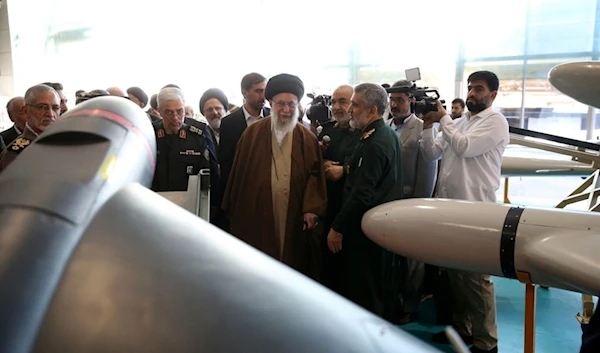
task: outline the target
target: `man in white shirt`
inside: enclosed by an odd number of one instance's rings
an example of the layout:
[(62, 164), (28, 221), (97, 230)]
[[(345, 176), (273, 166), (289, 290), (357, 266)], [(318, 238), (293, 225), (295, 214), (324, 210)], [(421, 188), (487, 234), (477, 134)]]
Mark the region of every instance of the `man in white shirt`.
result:
[[(502, 156), (509, 141), (509, 130), (506, 118), (492, 109), (492, 104), (497, 94), (499, 81), (494, 73), (487, 71), (477, 71), (468, 77), (468, 91), (466, 104), (469, 111), (459, 118), (454, 120), (448, 115), (438, 100), (438, 111), (430, 112), (423, 117), (424, 121), (421, 144), (426, 161), (442, 158), (436, 197), (473, 201), (496, 202), (496, 191), (500, 185)], [(457, 301), (454, 317), (454, 326), (465, 342), (472, 343), (471, 352), (497, 352), (497, 329), (494, 287), (489, 275), (450, 270), (448, 272), (451, 287)], [(440, 332), (432, 336), (436, 343), (448, 343), (444, 333)], [(435, 122), (440, 122), (440, 133), (435, 136), (432, 127)]]

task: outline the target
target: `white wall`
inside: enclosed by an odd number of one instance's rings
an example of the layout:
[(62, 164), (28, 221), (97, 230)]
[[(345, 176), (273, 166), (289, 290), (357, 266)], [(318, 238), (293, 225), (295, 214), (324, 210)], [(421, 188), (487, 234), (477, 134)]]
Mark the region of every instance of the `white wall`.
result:
[(14, 87), (13, 66), (11, 52), (12, 51), (11, 38), (9, 27), (7, 4), (7, 0), (0, 0), (2, 4), (0, 10), (0, 130), (12, 125), (6, 113), (5, 108), (7, 102), (14, 94)]

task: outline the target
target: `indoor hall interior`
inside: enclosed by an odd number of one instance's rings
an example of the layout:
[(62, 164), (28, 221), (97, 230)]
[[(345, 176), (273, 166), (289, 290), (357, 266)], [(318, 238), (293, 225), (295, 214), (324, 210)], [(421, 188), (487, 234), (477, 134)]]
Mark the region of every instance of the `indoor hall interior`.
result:
[[(0, 132), (14, 126), (5, 107), (11, 98), (24, 95), (28, 88), (42, 82), (61, 82), (69, 110), (76, 107), (76, 92), (117, 87), (124, 91), (131, 87), (141, 87), (148, 97), (144, 110), (150, 109), (150, 98), (168, 84), (176, 84), (185, 94), (186, 102), (193, 110), (190, 118), (207, 123), (198, 102), (208, 89), (217, 87), (225, 93), (231, 107), (242, 107), (245, 102), (239, 81), (248, 72), (258, 72), (268, 78), (283, 72), (294, 74), (303, 80), (306, 93), (329, 95), (340, 85), (365, 83), (390, 84), (406, 78), (405, 70), (418, 67), (421, 76), (416, 85), (436, 89), (448, 107), (454, 98), (467, 99), (467, 77), (473, 72), (487, 70), (496, 73), (500, 84), (493, 108), (505, 116), (510, 127), (595, 144), (600, 143), (600, 114), (594, 106), (573, 98), (552, 85), (548, 77), (552, 69), (567, 62), (600, 62), (600, 0), (510, 0), (481, 3), (474, 0), (432, 0), (424, 4), (374, 0), (367, 5), (358, 1), (225, 0), (192, 2), (174, 0), (159, 6), (140, 0), (110, 0), (99, 2), (84, 0), (0, 0)], [(582, 329), (576, 315), (583, 313), (582, 294), (557, 288), (538, 287), (535, 310), (535, 352), (580, 352)], [(552, 176), (536, 176), (540, 171), (502, 177), (496, 194), (498, 202), (525, 207), (554, 208), (581, 186), (587, 176), (598, 172), (595, 165), (585, 172)], [(494, 276), (500, 353), (533, 352), (525, 343), (526, 287), (518, 280)], [(435, 305), (431, 298), (424, 301), (418, 320), (397, 328), (444, 352), (455, 352), (451, 345), (435, 345), (430, 336), (445, 327), (435, 325)], [(504, 153), (505, 159), (555, 161), (559, 163), (573, 163), (573, 156), (511, 143)], [(566, 210), (589, 212), (589, 198), (567, 205)], [(175, 203), (184, 204), (182, 193), (167, 197)], [(313, 101), (305, 95), (300, 104), (305, 107)], [(368, 21), (376, 25), (359, 27)], [(310, 126), (310, 120), (304, 116), (303, 122)]]

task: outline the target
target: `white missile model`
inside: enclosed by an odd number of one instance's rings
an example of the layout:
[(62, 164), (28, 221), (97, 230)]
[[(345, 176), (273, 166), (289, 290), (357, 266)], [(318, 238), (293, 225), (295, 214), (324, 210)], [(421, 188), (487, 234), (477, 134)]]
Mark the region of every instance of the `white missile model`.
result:
[(502, 169), (501, 171), (502, 177), (520, 177), (533, 176), (537, 177), (544, 176), (552, 177), (557, 176), (588, 176), (593, 173), (596, 169), (589, 164), (582, 163), (570, 160), (562, 160), (546, 158), (526, 158), (514, 156), (504, 156), (502, 162)]
[(525, 208), (502, 204), (440, 199), (408, 199), (384, 204), (367, 211), (362, 221), (363, 231), (370, 239), (382, 247), (405, 257), (443, 267), (505, 277), (546, 286), (565, 289), (581, 293), (600, 294), (600, 264), (597, 260), (600, 246), (600, 214), (553, 209)]

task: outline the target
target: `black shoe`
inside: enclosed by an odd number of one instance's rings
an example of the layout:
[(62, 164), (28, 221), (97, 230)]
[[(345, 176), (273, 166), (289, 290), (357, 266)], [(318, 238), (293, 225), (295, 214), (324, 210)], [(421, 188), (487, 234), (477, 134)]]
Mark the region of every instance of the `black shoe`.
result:
[(486, 350), (488, 351), (475, 347), (476, 346), (472, 346), (470, 349), (470, 352), (473, 353), (497, 353), (499, 348), (495, 347), (490, 350)]
[[(433, 342), (439, 344), (450, 344), (450, 343), (444, 330), (433, 335), (432, 338)], [(471, 345), (473, 342), (473, 337), (471, 336), (466, 336), (460, 335), (461, 339), (463, 340), (466, 345)]]
[(396, 321), (396, 324), (399, 325), (405, 325), (410, 323), (416, 320), (417, 318), (417, 314), (415, 313), (401, 313), (398, 317)]

